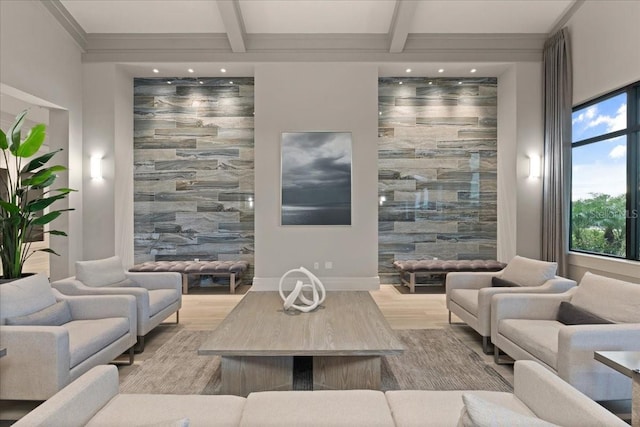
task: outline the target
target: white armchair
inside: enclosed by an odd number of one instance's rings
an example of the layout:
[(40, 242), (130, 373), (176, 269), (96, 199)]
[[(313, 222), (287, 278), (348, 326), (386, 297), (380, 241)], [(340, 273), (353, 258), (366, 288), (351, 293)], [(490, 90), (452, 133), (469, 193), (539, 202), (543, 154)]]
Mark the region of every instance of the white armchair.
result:
[(133, 347), (136, 342), (136, 313), (135, 300), (132, 296), (67, 297), (52, 289), (46, 276), (39, 274), (0, 285), (0, 347), (7, 348), (7, 354), (0, 359), (0, 399), (15, 400), (45, 400), (93, 367), (108, 363), (129, 349), (129, 363), (133, 362)]
[(138, 272), (134, 273), (126, 272), (119, 257), (115, 256), (107, 259), (76, 262), (76, 276), (56, 281), (51, 284), (54, 288), (66, 295), (132, 295), (136, 298), (138, 342), (137, 351), (144, 351), (144, 337), (157, 326), (174, 313), (176, 314), (176, 323), (179, 323), (179, 312), (182, 302), (182, 279), (180, 273), (168, 272)]
[[(497, 295), (492, 304), (492, 339), (496, 363), (500, 362), (500, 350), (515, 360), (536, 360), (594, 400), (631, 399), (631, 379), (594, 360), (594, 351), (621, 350), (640, 350), (640, 285), (586, 273), (578, 287), (561, 294), (551, 295)], [(557, 320), (561, 301), (566, 301), (613, 324), (563, 324)]]
[[(452, 312), (482, 336), (483, 351), (488, 354), (491, 335), (491, 302), (494, 295), (506, 293), (514, 294), (531, 293), (559, 293), (564, 292), (577, 285), (575, 281), (557, 276), (555, 274), (557, 264), (533, 260), (517, 256), (504, 269), (498, 272), (453, 272), (448, 274), (446, 278), (446, 305), (449, 312), (449, 324)], [(523, 285), (515, 287), (492, 287), (492, 281), (494, 277), (505, 279)]]

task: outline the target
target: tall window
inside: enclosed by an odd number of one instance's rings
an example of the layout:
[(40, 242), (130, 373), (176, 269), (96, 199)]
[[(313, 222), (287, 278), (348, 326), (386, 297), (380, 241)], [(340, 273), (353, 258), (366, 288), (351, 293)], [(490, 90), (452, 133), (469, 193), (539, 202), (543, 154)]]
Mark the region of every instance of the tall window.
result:
[(639, 260), (640, 235), (638, 202), (640, 194), (640, 82), (631, 85), (574, 108), (572, 116), (572, 178), (571, 201), (571, 231), (570, 250), (628, 259)]

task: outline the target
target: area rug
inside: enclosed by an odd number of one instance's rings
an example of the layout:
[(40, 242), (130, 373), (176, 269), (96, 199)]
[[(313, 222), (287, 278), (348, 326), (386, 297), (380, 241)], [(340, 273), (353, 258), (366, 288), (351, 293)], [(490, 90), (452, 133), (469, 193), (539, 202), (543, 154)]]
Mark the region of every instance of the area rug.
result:
[[(402, 355), (382, 357), (382, 390), (410, 389), (415, 390), (477, 390), (512, 391), (511, 385), (504, 379), (476, 353), (448, 331), (440, 329), (425, 329), (421, 330), (400, 330), (396, 331), (405, 346), (405, 351)], [(139, 367), (131, 372), (122, 382), (121, 389), (122, 393), (179, 394), (217, 394), (220, 386), (220, 358), (216, 356), (197, 356), (197, 350), (210, 332), (183, 330), (173, 336)]]

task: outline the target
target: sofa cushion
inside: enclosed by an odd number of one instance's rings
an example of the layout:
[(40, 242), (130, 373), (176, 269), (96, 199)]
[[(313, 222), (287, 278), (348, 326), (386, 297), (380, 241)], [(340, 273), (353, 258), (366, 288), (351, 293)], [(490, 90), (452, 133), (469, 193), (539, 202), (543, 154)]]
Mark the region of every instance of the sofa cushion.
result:
[(105, 286), (112, 287), (141, 287), (133, 280), (128, 278), (122, 281), (118, 282), (116, 282)]
[(26, 315), (6, 318), (6, 325), (32, 325), (55, 326), (59, 326), (69, 322), (72, 320), (71, 312), (67, 301), (63, 300), (34, 313)]
[(151, 423), (161, 422), (188, 417), (191, 426), (199, 426), (234, 427), (239, 425), (246, 399), (238, 396), (222, 395), (201, 395), (119, 394), (109, 402), (87, 423), (87, 427), (110, 427), (114, 426), (114, 420), (120, 420), (115, 425), (138, 427), (145, 426)]
[(386, 426), (393, 427), (394, 425), (384, 394), (380, 391), (368, 390), (332, 390), (328, 391), (281, 391), (252, 393), (248, 396), (241, 420), (240, 427), (271, 427), (298, 427), (305, 424), (303, 420), (313, 420), (312, 425), (320, 427), (324, 426), (341, 427), (367, 427)]
[(502, 406), (488, 401), (472, 393), (464, 393), (462, 397), (464, 404), (460, 417), (460, 421), (457, 427), (493, 427), (497, 426), (524, 427), (557, 427), (557, 426), (535, 417), (524, 415)]
[(603, 318), (616, 323), (640, 323), (640, 284), (636, 284), (606, 277), (597, 275), (587, 272), (583, 277), (572, 298), (571, 303), (592, 313)]
[(602, 318), (582, 308), (576, 306), (567, 301), (561, 301), (557, 316), (557, 320), (561, 323), (568, 325), (597, 324), (610, 324), (614, 322)]
[(62, 326), (67, 330), (69, 335), (70, 357), (71, 359), (70, 368), (74, 367), (98, 352), (126, 334), (129, 330), (129, 319), (122, 317), (88, 320), (77, 320), (67, 323)]
[(498, 329), (499, 333), (551, 367), (557, 370), (557, 360), (558, 338), (559, 331), (563, 324), (554, 320), (503, 319), (498, 323)]
[(548, 262), (531, 259), (518, 256), (515, 256), (508, 264), (503, 271), (500, 277), (505, 280), (511, 281), (523, 286), (539, 286), (554, 278), (557, 268), (557, 263), (553, 262)]
[(154, 422), (140, 427), (189, 427), (190, 423), (189, 418), (180, 418), (182, 419), (166, 420)]
[(35, 275), (26, 277), (0, 285), (0, 324), (5, 324), (5, 319), (9, 317), (23, 316), (37, 312), (56, 303), (56, 299), (47, 277), (41, 273)]
[(75, 265), (76, 269), (76, 279), (88, 286), (98, 287), (110, 285), (127, 279), (120, 257), (116, 256), (98, 260), (82, 261), (77, 261)]
[(149, 313), (151, 317), (156, 314), (171, 304), (179, 300), (180, 299), (180, 295), (178, 291), (174, 289), (158, 289), (154, 290), (149, 290)]
[[(397, 391), (387, 391), (385, 395), (395, 423), (397, 427), (422, 427), (427, 425), (440, 426), (455, 426), (458, 422), (463, 405), (462, 394), (466, 392), (461, 390), (453, 391), (399, 390)], [(512, 393), (488, 391), (474, 391), (473, 393), (489, 401), (528, 416), (534, 416), (533, 412)]]
[(492, 287), (517, 287), (521, 286), (517, 283), (495, 276), (492, 279), (491, 284), (492, 282)]
[(470, 313), (477, 317), (478, 307), (478, 296), (479, 290), (475, 289), (452, 289), (450, 293), (450, 299)]

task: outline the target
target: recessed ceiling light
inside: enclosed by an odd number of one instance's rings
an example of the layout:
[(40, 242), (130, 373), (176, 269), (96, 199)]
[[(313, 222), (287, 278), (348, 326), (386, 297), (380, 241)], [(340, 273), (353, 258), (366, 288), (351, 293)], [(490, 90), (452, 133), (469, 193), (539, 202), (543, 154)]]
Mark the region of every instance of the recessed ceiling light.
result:
[(399, 84), (402, 85), (403, 83), (404, 82), (400, 81)]
[(382, 115), (382, 113), (383, 112), (379, 111), (379, 115)]
[(190, 73), (194, 73), (194, 70), (191, 68), (189, 68), (188, 71)]
[(431, 85), (434, 83), (431, 81), (429, 81), (428, 84)]
[(222, 73), (226, 73), (227, 70), (225, 68), (221, 68), (220, 70)]
[(474, 68), (470, 70), (471, 73), (475, 73), (477, 70)]
[(159, 70), (156, 68), (155, 67), (152, 71), (154, 72), (152, 73), (159, 73)]
[(233, 81), (229, 81), (229, 84), (233, 84)]
[(461, 85), (462, 83), (462, 81), (459, 81), (458, 84)]
[(412, 71), (412, 69), (411, 68), (407, 68), (406, 71), (407, 73), (411, 73)]
[(172, 84), (172, 82), (171, 81), (167, 81), (167, 84)]
[(199, 81), (199, 85), (200, 83), (201, 85), (205, 83), (203, 81)]
[(438, 70), (438, 73), (443, 73), (445, 70), (441, 68), (441, 69)]

